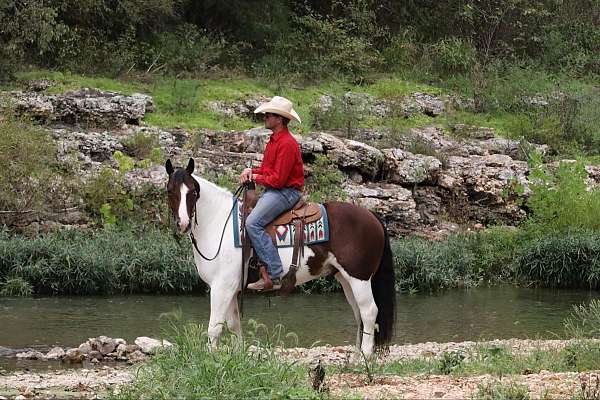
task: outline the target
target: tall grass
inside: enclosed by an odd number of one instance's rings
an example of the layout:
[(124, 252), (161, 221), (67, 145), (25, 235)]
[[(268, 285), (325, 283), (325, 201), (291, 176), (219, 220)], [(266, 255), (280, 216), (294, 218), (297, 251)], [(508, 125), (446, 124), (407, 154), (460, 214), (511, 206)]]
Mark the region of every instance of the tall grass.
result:
[(168, 234), (155, 229), (146, 227), (142, 229), (99, 230), (92, 232), (62, 231), (44, 235), (32, 239), (10, 235), (6, 232), (0, 232), (0, 281), (12, 282), (11, 287), (22, 280), (30, 284), (35, 294), (77, 294), (148, 293), (184, 293), (203, 288), (192, 259), (191, 248), (184, 238), (182, 244)]
[(420, 291), (433, 292), (449, 288), (464, 287), (473, 287), (482, 284), (491, 284), (512, 281), (513, 275), (511, 268), (511, 261), (518, 249), (518, 232), (511, 230), (496, 228), (484, 233), (477, 233), (451, 236), (444, 242), (430, 241), (419, 238), (409, 238), (393, 241), (393, 249), (396, 272), (396, 284), (399, 289), (411, 292)]
[(280, 327), (269, 333), (264, 326), (255, 324), (242, 340), (232, 334), (225, 334), (217, 350), (210, 351), (207, 345), (207, 336), (203, 327), (195, 324), (180, 326), (173, 324), (170, 340), (174, 343), (173, 347), (161, 352), (140, 368), (138, 378), (135, 383), (116, 396), (119, 399), (171, 399), (175, 398), (198, 399), (245, 399), (249, 398), (264, 399), (284, 398), (293, 399), (304, 399), (321, 398), (320, 394), (312, 390), (308, 383), (307, 368), (278, 359), (276, 347), (282, 345), (286, 336)]
[(565, 330), (570, 337), (589, 338), (600, 338), (600, 300), (593, 299), (588, 305), (575, 305), (571, 314), (564, 322)]

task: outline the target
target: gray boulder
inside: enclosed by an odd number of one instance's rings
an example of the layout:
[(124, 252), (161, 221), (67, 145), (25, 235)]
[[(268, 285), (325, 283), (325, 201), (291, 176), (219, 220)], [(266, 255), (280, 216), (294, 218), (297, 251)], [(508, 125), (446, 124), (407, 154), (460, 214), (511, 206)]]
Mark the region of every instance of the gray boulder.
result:
[(384, 177), (390, 182), (400, 184), (417, 184), (425, 181), (434, 182), (442, 166), (441, 161), (434, 157), (411, 153), (400, 149), (384, 149), (383, 153), (385, 157), (384, 162)]
[(388, 224), (388, 228), (392, 233), (397, 234), (411, 230), (420, 224), (421, 217), (417, 211), (417, 206), (410, 190), (406, 189), (401, 186), (392, 184), (377, 184), (371, 183), (364, 185), (359, 185), (349, 181), (344, 184), (344, 189), (354, 203), (375, 212), (384, 218)]
[(208, 109), (214, 112), (230, 117), (236, 117), (256, 119), (254, 111), (261, 103), (267, 102), (269, 98), (265, 96), (254, 97), (245, 99), (238, 101), (214, 101), (208, 103)]
[[(330, 160), (331, 160), (343, 169), (350, 169), (355, 170), (369, 178), (373, 178), (379, 171), (382, 165), (384, 158), (383, 153), (374, 147), (363, 143), (352, 140), (339, 138), (327, 133), (320, 132), (312, 135), (309, 141), (314, 141), (320, 143), (320, 147)], [(302, 146), (306, 149), (306, 144)], [(314, 148), (314, 144), (310, 144)]]

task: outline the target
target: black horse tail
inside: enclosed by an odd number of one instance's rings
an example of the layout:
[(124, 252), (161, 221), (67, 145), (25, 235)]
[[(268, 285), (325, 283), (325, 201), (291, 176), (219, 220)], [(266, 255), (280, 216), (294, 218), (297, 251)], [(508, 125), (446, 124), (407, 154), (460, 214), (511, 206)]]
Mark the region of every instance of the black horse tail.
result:
[(388, 233), (384, 223), (378, 218), (384, 230), (384, 248), (379, 267), (371, 279), (371, 288), (378, 311), (376, 321), (378, 328), (375, 333), (375, 342), (376, 346), (389, 343), (394, 333), (395, 311), (396, 292), (395, 291), (395, 275), (393, 257)]

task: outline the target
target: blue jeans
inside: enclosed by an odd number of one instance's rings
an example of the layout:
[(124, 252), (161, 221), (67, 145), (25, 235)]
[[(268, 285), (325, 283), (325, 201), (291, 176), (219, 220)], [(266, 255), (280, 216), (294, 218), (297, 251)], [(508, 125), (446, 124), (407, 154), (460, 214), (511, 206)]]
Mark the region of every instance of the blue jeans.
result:
[(273, 279), (281, 277), (283, 273), (282, 263), (277, 250), (270, 235), (265, 231), (265, 227), (283, 212), (290, 209), (297, 203), (301, 196), (301, 192), (294, 188), (287, 188), (277, 189), (267, 188), (258, 200), (256, 205), (246, 220), (246, 230), (256, 252), (260, 259), (266, 264), (269, 275)]

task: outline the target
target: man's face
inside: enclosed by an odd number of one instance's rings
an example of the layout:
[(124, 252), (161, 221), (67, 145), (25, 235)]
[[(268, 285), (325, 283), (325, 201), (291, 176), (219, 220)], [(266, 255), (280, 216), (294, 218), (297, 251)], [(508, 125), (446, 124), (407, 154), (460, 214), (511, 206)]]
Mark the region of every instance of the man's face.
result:
[(265, 112), (264, 117), (265, 128), (270, 129), (272, 130), (282, 123), (282, 121), (281, 116), (271, 113), (266, 113)]

